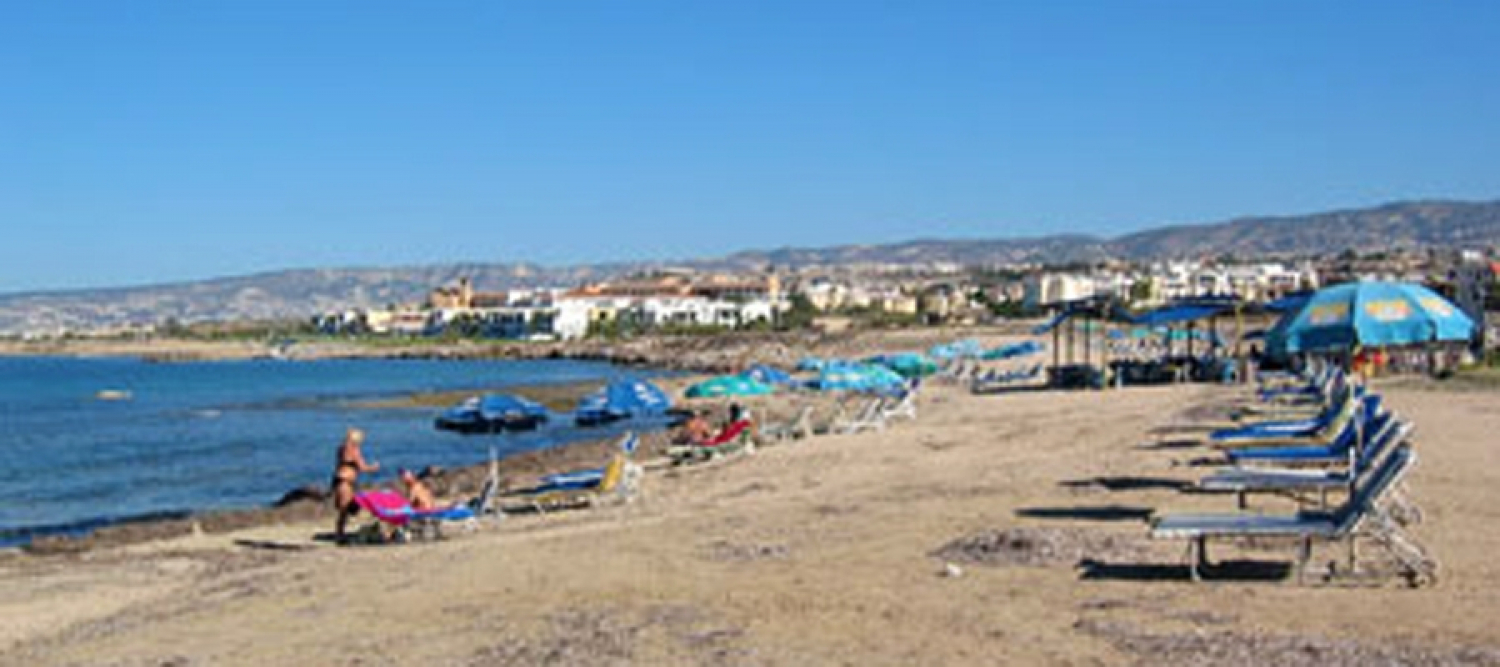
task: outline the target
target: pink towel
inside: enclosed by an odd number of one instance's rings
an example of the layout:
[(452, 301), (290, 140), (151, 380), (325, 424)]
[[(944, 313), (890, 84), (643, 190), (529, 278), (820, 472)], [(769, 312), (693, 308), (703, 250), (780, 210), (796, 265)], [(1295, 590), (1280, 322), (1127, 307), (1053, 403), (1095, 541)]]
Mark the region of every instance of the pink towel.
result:
[(413, 512), (407, 500), (400, 494), (393, 491), (378, 490), (358, 493), (355, 500), (359, 506), (369, 512), (381, 521), (396, 526), (404, 526), (409, 520)]

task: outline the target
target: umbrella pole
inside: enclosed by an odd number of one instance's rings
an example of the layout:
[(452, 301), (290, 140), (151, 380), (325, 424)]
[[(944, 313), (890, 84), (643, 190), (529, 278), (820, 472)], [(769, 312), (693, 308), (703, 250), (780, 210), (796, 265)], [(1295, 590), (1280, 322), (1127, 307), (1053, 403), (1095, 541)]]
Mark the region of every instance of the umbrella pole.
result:
[(1076, 326), (1076, 321), (1070, 316), (1067, 323), (1068, 325), (1066, 337), (1067, 341), (1067, 352), (1066, 356), (1068, 366), (1074, 365), (1075, 355), (1074, 343)]
[(1052, 370), (1054, 378), (1061, 363), (1061, 334), (1060, 327), (1054, 327), (1052, 331), (1053, 337), (1053, 368)]
[(1085, 365), (1089, 365), (1091, 361), (1091, 347), (1092, 341), (1091, 326), (1092, 320), (1090, 316), (1086, 316), (1084, 320), (1083, 353), (1083, 360)]

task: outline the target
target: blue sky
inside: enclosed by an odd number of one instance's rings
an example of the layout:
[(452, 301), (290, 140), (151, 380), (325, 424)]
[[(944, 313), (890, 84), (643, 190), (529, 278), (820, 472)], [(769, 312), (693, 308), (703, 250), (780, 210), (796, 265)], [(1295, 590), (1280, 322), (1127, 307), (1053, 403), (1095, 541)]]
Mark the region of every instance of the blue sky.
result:
[(1117, 1), (841, 2), (322, 2), (278, 1), (5, 3), (0, 17), (0, 291), (160, 282), (292, 267), (408, 264), (464, 260), (559, 263), (714, 255), (752, 247), (1078, 232), (1113, 234), (1159, 224), (1365, 205), (1406, 198), (1500, 199), (1500, 2)]

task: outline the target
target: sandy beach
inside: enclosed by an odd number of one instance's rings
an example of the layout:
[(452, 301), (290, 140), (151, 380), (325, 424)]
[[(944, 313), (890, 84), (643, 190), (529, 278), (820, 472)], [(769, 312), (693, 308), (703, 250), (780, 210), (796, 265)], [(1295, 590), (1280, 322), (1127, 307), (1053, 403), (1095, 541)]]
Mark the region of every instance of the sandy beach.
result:
[[(1500, 429), (1494, 394), (1407, 383), (1386, 389), (1388, 405), (1415, 421), (1421, 461), (1408, 485), (1427, 516), (1413, 531), (1444, 567), (1437, 585), (1413, 589), (1381, 575), (1374, 547), (1368, 581), (1304, 584), (1236, 576), (1194, 584), (1188, 581), (1181, 544), (1148, 541), (1143, 517), (1165, 510), (1233, 510), (1233, 498), (1181, 493), (1177, 487), (1209, 470), (1190, 464), (1210, 451), (1157, 433), (1162, 426), (1200, 422), (1245, 393), (1241, 387), (1181, 386), (1098, 393), (1027, 392), (977, 397), (954, 385), (926, 388), (918, 419), (869, 434), (819, 436), (700, 467), (649, 470), (643, 494), (630, 504), (540, 515), (513, 515), (476, 533), (441, 542), (341, 548), (313, 538), (329, 528), (320, 520), (55, 556), (10, 555), (0, 565), (0, 664), (122, 665), (279, 664), (357, 665), (714, 664), (1500, 664), (1500, 604), (1493, 490), (1500, 482), (1500, 458), (1491, 436)], [(1220, 549), (1217, 557), (1269, 565), (1291, 562), (1291, 548)], [(1254, 509), (1289, 513), (1290, 501), (1260, 497)], [(1324, 547), (1314, 562), (1338, 559), (1342, 551)]]

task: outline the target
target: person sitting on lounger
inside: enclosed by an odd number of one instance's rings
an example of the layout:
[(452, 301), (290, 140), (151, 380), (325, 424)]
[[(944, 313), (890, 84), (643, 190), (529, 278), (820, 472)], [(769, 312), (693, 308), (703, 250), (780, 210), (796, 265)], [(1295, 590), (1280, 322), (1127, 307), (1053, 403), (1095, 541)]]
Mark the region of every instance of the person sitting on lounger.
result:
[(402, 469), (400, 473), (400, 478), (406, 490), (405, 494), (408, 502), (415, 511), (430, 511), (436, 508), (435, 498), (430, 488), (409, 470)]
[(351, 427), (337, 452), (336, 465), (331, 482), (331, 493), (334, 507), (338, 514), (335, 527), (335, 539), (341, 543), (345, 541), (347, 521), (358, 509), (355, 500), (355, 487), (359, 474), (379, 471), (379, 463), (368, 463), (363, 456), (362, 447), (365, 437), (364, 431)]

